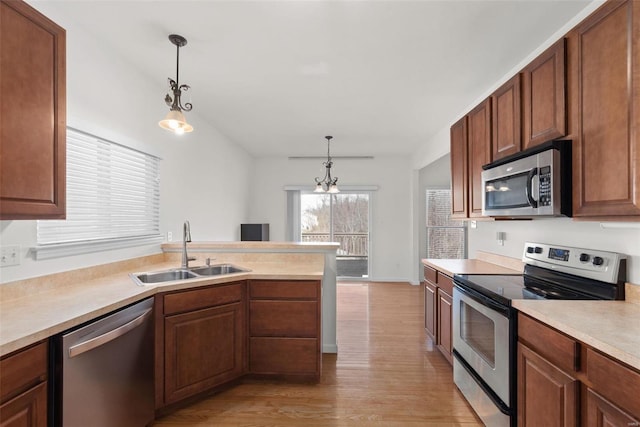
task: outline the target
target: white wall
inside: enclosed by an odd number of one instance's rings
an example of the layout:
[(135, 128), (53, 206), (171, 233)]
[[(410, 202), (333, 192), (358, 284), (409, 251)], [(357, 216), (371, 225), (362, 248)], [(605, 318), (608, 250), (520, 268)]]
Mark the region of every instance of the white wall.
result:
[[(412, 172), (409, 157), (377, 157), (372, 160), (359, 160), (335, 159), (331, 174), (339, 177), (339, 186), (360, 185), (375, 185), (380, 188), (372, 195), (371, 242), (372, 252), (370, 256), (372, 268), (370, 274), (372, 281), (396, 280), (409, 281), (411, 274), (411, 267), (414, 259), (412, 255), (411, 188)], [(325, 174), (322, 160), (289, 160), (285, 158), (258, 158), (255, 164), (255, 181), (252, 189), (250, 218), (251, 222), (270, 223), (270, 238), (274, 241), (284, 241), (286, 234), (286, 195), (283, 187), (287, 185), (306, 185), (310, 189), (314, 189), (314, 177)]]
[[(555, 218), (553, 219), (535, 219), (531, 221), (504, 221), (490, 222), (476, 221), (477, 229), (469, 228), (469, 257), (474, 257), (477, 250), (481, 250), (518, 258), (522, 257), (524, 246), (524, 242), (529, 241), (604, 250), (621, 253), (628, 255), (627, 266), (627, 280), (635, 284), (640, 284), (640, 230), (637, 223), (629, 223), (625, 225), (631, 228), (602, 228), (598, 222), (590, 222), (574, 221), (568, 218)], [(506, 233), (506, 240), (503, 246), (498, 245), (495, 235), (498, 230)]]
[[(194, 111), (186, 115), (195, 128), (193, 133), (177, 137), (159, 128), (157, 123), (168, 111), (163, 99), (167, 87), (154, 85), (156, 81), (165, 82), (166, 76), (172, 70), (158, 70), (162, 78), (145, 76), (102, 43), (96, 40), (78, 24), (65, 17), (56, 7), (56, 2), (34, 2), (34, 6), (67, 30), (67, 109), (68, 125), (86, 132), (157, 155), (163, 159), (161, 163), (161, 231), (165, 237), (167, 232), (172, 230), (174, 240), (181, 238), (183, 220), (190, 219), (193, 240), (239, 240), (239, 224), (248, 219), (249, 191), (253, 160), (248, 154), (198, 117), (197, 113), (198, 105), (194, 100)], [(0, 245), (21, 245), (22, 264), (18, 266), (6, 267), (0, 270), (0, 282), (6, 282), (159, 252), (159, 245), (154, 245), (89, 254), (43, 261), (36, 261), (27, 256), (28, 249), (36, 245), (36, 221), (0, 221)]]

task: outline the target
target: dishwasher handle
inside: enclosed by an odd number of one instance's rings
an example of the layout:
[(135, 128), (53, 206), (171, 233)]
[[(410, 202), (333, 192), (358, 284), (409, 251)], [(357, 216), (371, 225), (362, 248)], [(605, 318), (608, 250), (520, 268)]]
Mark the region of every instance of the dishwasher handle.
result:
[(69, 350), (69, 359), (78, 356), (95, 348), (105, 344), (127, 333), (142, 324), (151, 314), (153, 308), (149, 308), (138, 317), (119, 327), (99, 336), (80, 343), (70, 347)]

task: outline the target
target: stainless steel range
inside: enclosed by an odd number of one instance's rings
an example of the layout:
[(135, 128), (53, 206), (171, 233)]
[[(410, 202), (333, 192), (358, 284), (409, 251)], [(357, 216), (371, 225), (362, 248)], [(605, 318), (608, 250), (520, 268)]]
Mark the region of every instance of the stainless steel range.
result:
[(523, 257), (525, 266), (523, 275), (455, 275), (453, 297), (453, 329), (454, 381), (484, 423), (489, 426), (516, 426), (516, 365), (517, 311), (511, 307), (511, 301), (517, 299), (624, 300), (624, 286), (626, 275), (626, 258), (617, 253), (547, 244), (526, 242)]

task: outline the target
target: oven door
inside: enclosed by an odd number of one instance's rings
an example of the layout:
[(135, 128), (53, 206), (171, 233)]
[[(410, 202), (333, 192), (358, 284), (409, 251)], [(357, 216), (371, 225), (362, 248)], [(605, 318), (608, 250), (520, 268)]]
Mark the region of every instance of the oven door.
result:
[(511, 375), (515, 373), (511, 371), (510, 342), (510, 311), (508, 307), (503, 307), (480, 295), (472, 295), (472, 291), (460, 289), (457, 285), (453, 291), (453, 349), (463, 359), (465, 363), (495, 394), (508, 409), (511, 405)]

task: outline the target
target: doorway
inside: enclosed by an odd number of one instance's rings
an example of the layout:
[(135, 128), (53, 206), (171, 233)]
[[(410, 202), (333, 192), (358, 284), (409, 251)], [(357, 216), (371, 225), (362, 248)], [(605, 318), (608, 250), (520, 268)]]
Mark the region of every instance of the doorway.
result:
[(337, 276), (341, 278), (368, 278), (370, 269), (369, 249), (370, 239), (370, 193), (362, 192), (343, 192), (337, 194), (317, 193), (301, 193), (300, 198), (300, 229), (302, 242), (339, 242), (340, 246), (337, 251)]

